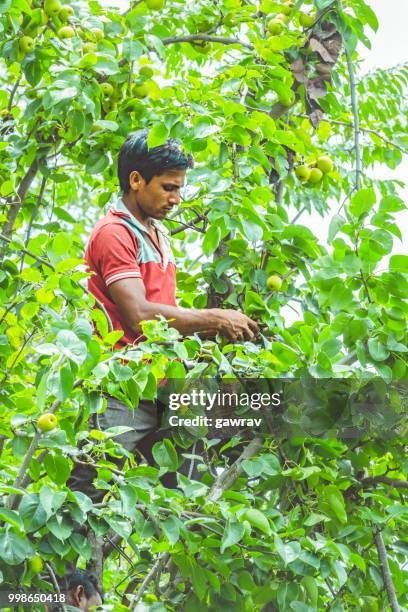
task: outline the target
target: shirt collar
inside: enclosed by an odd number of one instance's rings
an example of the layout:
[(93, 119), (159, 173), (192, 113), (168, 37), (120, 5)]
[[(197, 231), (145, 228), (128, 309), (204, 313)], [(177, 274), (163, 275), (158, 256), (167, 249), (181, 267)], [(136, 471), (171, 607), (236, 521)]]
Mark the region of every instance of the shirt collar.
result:
[[(145, 233), (149, 233), (148, 228), (135, 218), (129, 210), (124, 203), (122, 198), (119, 196), (112, 201), (112, 208), (114, 213), (125, 214), (133, 225)], [(166, 227), (159, 221), (155, 219), (151, 218), (151, 222), (155, 229), (159, 231), (164, 235), (168, 235), (169, 233)]]

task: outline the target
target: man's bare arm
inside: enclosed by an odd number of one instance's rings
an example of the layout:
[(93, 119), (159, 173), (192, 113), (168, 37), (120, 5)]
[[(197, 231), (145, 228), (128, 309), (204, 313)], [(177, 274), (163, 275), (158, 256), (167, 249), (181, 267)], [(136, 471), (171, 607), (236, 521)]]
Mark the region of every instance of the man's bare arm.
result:
[(233, 341), (249, 339), (254, 339), (258, 330), (257, 324), (241, 312), (233, 310), (211, 309), (189, 309), (147, 301), (144, 283), (141, 279), (133, 278), (119, 280), (109, 285), (109, 290), (113, 300), (118, 308), (121, 319), (127, 322), (128, 326), (137, 333), (141, 333), (140, 322), (144, 320), (151, 320), (161, 315), (169, 320), (169, 325), (175, 327), (183, 336), (195, 333), (203, 333), (207, 335), (219, 333)]

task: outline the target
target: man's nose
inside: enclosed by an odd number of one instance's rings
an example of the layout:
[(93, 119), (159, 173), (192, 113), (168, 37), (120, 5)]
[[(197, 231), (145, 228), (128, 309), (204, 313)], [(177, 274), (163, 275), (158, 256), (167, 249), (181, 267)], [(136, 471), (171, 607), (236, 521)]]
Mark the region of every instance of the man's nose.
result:
[(180, 203), (181, 197), (180, 193), (178, 192), (173, 192), (175, 193), (171, 193), (169, 199), (169, 203), (174, 206), (178, 205)]

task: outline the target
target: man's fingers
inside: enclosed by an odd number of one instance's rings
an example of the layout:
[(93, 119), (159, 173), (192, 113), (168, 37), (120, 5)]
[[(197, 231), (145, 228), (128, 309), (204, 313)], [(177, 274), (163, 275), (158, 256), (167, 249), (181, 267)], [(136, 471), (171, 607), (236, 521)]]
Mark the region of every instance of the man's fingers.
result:
[(256, 334), (258, 333), (259, 329), (259, 328), (258, 324), (254, 321), (252, 319), (248, 318), (248, 325), (251, 330)]

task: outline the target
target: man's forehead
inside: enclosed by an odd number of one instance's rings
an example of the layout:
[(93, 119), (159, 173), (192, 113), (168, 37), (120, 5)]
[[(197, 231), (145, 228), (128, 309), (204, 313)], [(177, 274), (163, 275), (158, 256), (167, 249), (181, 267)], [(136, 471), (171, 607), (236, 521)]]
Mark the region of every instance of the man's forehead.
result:
[(166, 182), (176, 184), (182, 186), (184, 183), (186, 172), (185, 170), (170, 170), (165, 172), (158, 177), (162, 182)]

